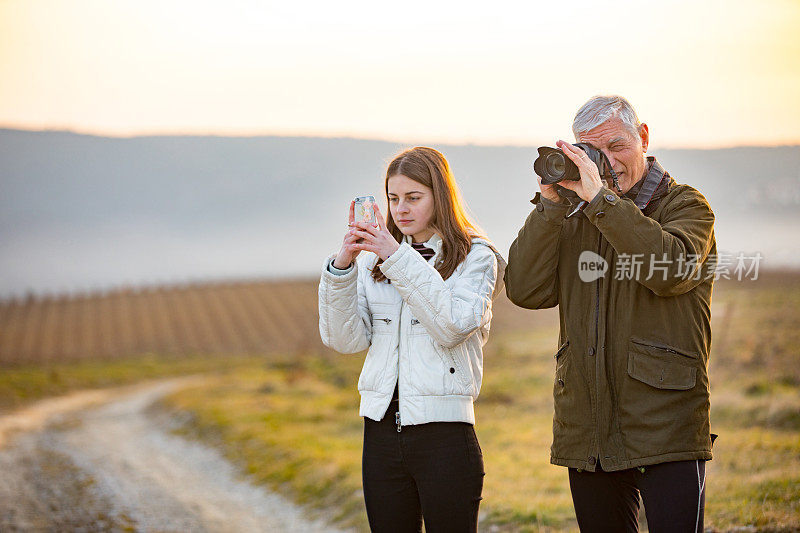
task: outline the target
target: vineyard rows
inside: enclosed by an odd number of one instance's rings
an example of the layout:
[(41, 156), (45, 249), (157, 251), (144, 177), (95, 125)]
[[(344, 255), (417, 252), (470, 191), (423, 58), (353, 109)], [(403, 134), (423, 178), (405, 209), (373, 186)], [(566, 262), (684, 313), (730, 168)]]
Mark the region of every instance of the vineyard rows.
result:
[(119, 290), (85, 295), (19, 299), (0, 303), (0, 363), (43, 362), (92, 358), (113, 358), (146, 353), (179, 354), (266, 353), (280, 351), (318, 351), (324, 349), (317, 334), (317, 281), (303, 281), (210, 283), (206, 284)]
[[(231, 354), (285, 352), (319, 352), (325, 350), (318, 335), (317, 280), (295, 280), (291, 281), (256, 281), (196, 284), (118, 290), (84, 295), (18, 299), (0, 303), (0, 364), (49, 362), (93, 358), (113, 358), (148, 353), (171, 354)], [(530, 318), (526, 312), (513, 307), (503, 295), (495, 303), (495, 318), (492, 325), (493, 330), (523, 327)]]

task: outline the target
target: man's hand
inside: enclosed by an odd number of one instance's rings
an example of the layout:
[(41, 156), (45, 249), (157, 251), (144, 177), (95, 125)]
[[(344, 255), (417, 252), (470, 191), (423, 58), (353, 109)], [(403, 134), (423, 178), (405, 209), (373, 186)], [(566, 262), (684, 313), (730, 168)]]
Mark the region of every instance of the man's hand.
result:
[[(605, 184), (600, 177), (598, 168), (595, 164), (584, 151), (560, 139), (556, 144), (563, 152), (568, 157), (575, 163), (579, 170), (581, 179), (580, 181), (562, 180), (558, 184), (575, 192), (583, 200), (590, 202)], [(544, 190), (542, 194), (544, 197)]]
[(537, 175), (537, 178), (541, 192), (541, 196), (553, 202), (557, 203), (561, 203), (562, 199), (558, 193), (556, 189), (556, 185), (550, 185), (542, 184), (542, 177)]

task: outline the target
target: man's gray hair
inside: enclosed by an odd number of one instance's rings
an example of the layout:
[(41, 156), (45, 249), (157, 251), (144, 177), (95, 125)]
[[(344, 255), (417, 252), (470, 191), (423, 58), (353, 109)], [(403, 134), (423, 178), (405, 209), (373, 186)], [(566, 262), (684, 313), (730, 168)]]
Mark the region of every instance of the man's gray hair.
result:
[(618, 118), (634, 135), (638, 136), (641, 123), (633, 107), (627, 99), (618, 95), (602, 95), (592, 97), (577, 111), (572, 127), (576, 140), (580, 142), (580, 134), (595, 128), (613, 117)]

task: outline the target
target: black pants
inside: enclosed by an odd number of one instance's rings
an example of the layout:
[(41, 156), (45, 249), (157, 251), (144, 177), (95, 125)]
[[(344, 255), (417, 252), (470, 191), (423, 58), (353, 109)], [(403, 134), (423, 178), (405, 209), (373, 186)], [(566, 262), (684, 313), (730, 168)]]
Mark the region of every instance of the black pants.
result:
[(615, 472), (606, 472), (599, 469), (595, 472), (579, 472), (575, 469), (569, 468), (569, 481), (578, 524), (582, 532), (637, 532), (638, 528), (639, 494), (645, 507), (648, 528), (651, 533), (673, 533), (702, 532), (705, 497), (705, 461), (678, 461), (646, 466), (643, 472), (638, 469), (631, 469)]
[(458, 422), (442, 422), (405, 426), (398, 433), (394, 418), (396, 404), (391, 404), (381, 423), (365, 418), (362, 470), (364, 495), (370, 527), (373, 532), (422, 532), (423, 516), (427, 533), (451, 532), (476, 532), (484, 475), (482, 454), (472, 425)]

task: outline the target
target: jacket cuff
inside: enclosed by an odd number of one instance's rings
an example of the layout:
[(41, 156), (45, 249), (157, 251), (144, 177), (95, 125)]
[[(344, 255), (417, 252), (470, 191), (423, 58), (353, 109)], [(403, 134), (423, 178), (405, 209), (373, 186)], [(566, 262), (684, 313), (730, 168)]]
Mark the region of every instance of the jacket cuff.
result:
[(336, 259), (331, 259), (328, 263), (328, 271), (336, 275), (344, 275), (348, 273), (355, 268), (352, 262), (346, 269), (340, 269), (334, 266), (333, 263)]
[(542, 196), (538, 191), (530, 202), (535, 205), (536, 211), (548, 222), (552, 224), (559, 225), (562, 223), (570, 208), (570, 203), (554, 202)]
[(606, 216), (606, 211), (614, 208), (621, 199), (616, 193), (607, 187), (602, 187), (599, 191), (583, 210), (583, 212), (592, 223), (597, 225), (599, 220)]
[[(323, 267), (322, 276), (332, 283), (337, 284), (345, 285), (352, 282), (357, 277), (357, 270), (355, 262), (350, 265), (349, 269), (343, 271), (332, 266), (332, 262), (335, 260), (336, 254), (333, 254), (327, 258)], [(338, 269), (340, 273), (333, 272)]]

